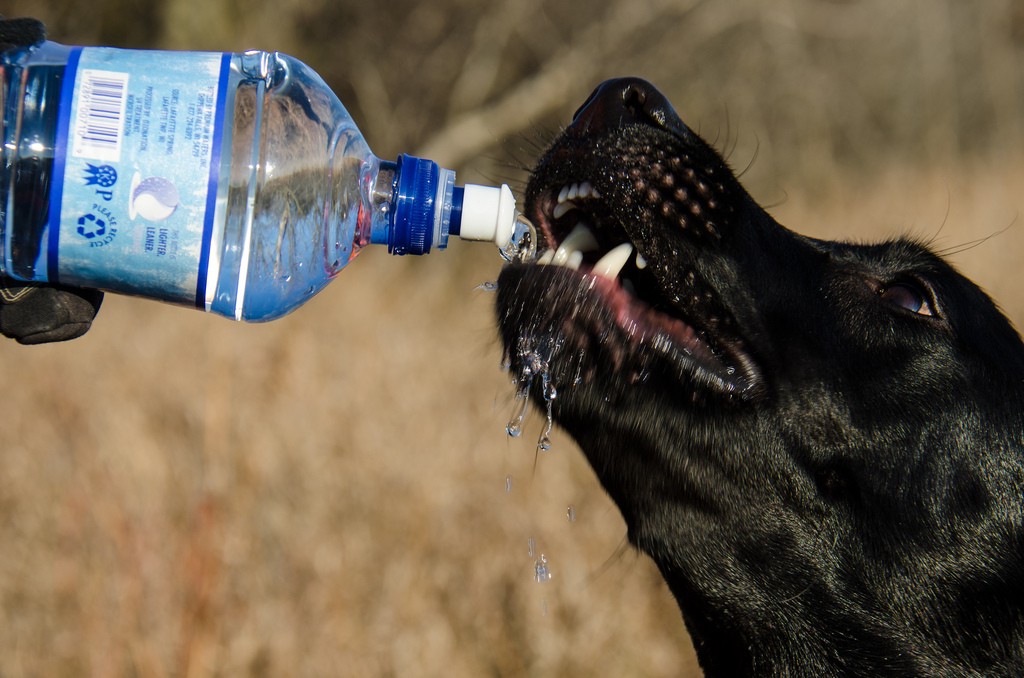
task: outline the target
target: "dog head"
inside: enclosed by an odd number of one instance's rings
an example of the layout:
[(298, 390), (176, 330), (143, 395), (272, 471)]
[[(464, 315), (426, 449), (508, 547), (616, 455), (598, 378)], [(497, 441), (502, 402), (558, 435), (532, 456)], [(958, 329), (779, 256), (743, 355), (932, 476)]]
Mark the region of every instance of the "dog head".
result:
[(526, 210), (549, 253), (538, 263), (511, 264), (499, 277), (498, 320), (511, 370), (578, 443), (627, 522), (631, 542), (654, 559), (678, 599), (706, 672), (775, 671), (787, 666), (826, 670), (946, 670), (1022, 659), (1021, 588), (1007, 583), (1020, 572), (1024, 511), (1024, 345), (986, 294), (925, 247), (906, 238), (868, 245), (805, 238), (781, 226), (746, 193), (719, 154), (686, 126), (658, 90), (635, 78), (602, 83), (539, 162), (526, 189)]

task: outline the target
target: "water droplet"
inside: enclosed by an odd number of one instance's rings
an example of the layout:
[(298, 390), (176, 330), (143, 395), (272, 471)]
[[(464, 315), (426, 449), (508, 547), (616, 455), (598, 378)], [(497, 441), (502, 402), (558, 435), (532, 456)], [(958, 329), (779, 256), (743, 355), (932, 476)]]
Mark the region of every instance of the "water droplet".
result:
[(505, 479), (505, 489), (506, 493), (510, 493), (512, 489), (513, 480), (511, 475), (507, 475)]
[(528, 380), (537, 374), (546, 374), (547, 365), (538, 352), (534, 351), (524, 352), (520, 357), (522, 362), (521, 375), (524, 380)]
[(516, 401), (519, 403), (518, 408), (509, 421), (506, 427), (507, 434), (511, 437), (519, 437), (522, 432), (523, 424), (529, 405), (528, 393), (527, 389), (522, 389), (516, 396)]
[(548, 562), (544, 554), (540, 554), (538, 558), (536, 559), (534, 567), (535, 575), (535, 581), (539, 583), (550, 581), (553, 576), (548, 566)]
[(485, 281), (479, 285), (474, 289), (489, 292), (495, 292), (498, 288), (498, 283), (495, 281)]
[(550, 436), (553, 428), (553, 423), (552, 400), (547, 400), (547, 413), (546, 425), (538, 440), (537, 447), (539, 451), (546, 451), (550, 450), (552, 445)]
[(576, 510), (573, 505), (569, 505), (566, 512), (567, 518), (570, 523), (574, 523), (576, 520)]
[(531, 536), (528, 540), (528, 553), (529, 557), (534, 558), (536, 553), (535, 548), (535, 539)]
[(562, 340), (545, 337), (538, 341), (534, 338), (521, 338), (516, 355), (518, 372), (513, 381), (517, 389), (516, 400), (519, 406), (506, 426), (507, 433), (514, 438), (522, 434), (522, 426), (526, 413), (530, 392), (538, 376), (541, 382), (539, 392), (546, 404), (547, 414), (547, 424), (538, 441), (538, 449), (545, 451), (551, 448), (550, 436), (553, 426), (553, 402), (558, 398), (558, 390), (551, 376), (550, 358), (561, 346)]
[(541, 434), (538, 440), (537, 447), (539, 451), (545, 452), (550, 450), (552, 445), (549, 435), (545, 432)]
[(511, 263), (526, 263), (532, 261), (536, 258), (536, 245), (537, 239), (536, 230), (532, 223), (521, 214), (517, 214), (512, 240), (500, 251), (502, 258)]

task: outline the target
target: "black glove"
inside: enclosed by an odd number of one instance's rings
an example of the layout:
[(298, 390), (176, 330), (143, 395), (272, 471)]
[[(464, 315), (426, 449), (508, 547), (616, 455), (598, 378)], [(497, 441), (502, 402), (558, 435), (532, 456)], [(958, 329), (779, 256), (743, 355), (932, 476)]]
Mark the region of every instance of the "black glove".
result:
[(45, 27), (41, 21), (31, 18), (6, 19), (0, 14), (0, 52), (13, 47), (22, 47), (34, 45), (45, 41), (46, 37)]
[[(20, 282), (0, 275), (0, 333), (23, 344), (34, 344), (68, 340), (82, 335), (88, 330), (102, 302), (103, 294), (96, 290), (80, 289)], [(6, 20), (0, 15), (0, 52), (16, 47), (30, 46), (44, 41), (46, 37), (44, 25), (38, 20), (27, 18)]]

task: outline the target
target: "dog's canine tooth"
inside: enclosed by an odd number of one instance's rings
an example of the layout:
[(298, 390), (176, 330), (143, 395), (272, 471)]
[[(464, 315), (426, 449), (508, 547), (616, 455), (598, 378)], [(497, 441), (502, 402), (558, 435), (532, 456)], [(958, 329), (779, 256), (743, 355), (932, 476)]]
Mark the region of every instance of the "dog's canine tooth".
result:
[(645, 258), (637, 251), (636, 258), (636, 267), (642, 271), (647, 265)]
[(629, 243), (622, 243), (611, 250), (602, 257), (595, 265), (593, 270), (594, 274), (614, 280), (627, 262), (633, 251), (633, 246)]
[(555, 255), (555, 251), (551, 249), (546, 249), (542, 254), (537, 260), (537, 265), (547, 265), (551, 264)]

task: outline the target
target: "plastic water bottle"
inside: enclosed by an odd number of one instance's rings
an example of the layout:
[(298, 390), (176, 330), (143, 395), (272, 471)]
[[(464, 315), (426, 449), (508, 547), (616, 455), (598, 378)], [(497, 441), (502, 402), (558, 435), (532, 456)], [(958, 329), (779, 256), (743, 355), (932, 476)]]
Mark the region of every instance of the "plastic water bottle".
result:
[(0, 170), (0, 239), (3, 245), (2, 272), (19, 279), (91, 287), (183, 304), (239, 320), (269, 320), (290, 312), (318, 292), (367, 244), (385, 244), (393, 254), (423, 254), (446, 247), (450, 235), (508, 245), (518, 217), (509, 187), (455, 186), (455, 173), (427, 160), (404, 155), (393, 163), (375, 157), (344, 106), (317, 74), (295, 58), (272, 52), (219, 53), (175, 52), (69, 47), (48, 41), (36, 47), (9, 51), (0, 57), (3, 155)]

